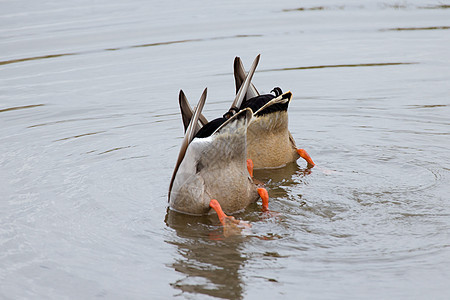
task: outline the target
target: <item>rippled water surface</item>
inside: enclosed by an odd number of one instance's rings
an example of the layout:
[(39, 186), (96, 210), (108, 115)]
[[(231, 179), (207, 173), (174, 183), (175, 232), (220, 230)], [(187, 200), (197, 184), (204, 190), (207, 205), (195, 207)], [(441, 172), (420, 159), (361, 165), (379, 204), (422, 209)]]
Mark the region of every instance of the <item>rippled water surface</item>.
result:
[[(450, 30), (450, 5), (444, 1), (165, 1), (41, 1), (0, 1), (0, 299), (166, 299), (171, 297), (194, 299), (224, 298), (235, 299), (448, 299), (450, 279)], [(167, 211), (167, 190), (183, 134), (177, 99), (179, 89), (183, 89), (192, 103), (197, 101), (203, 89), (208, 86), (208, 98), (204, 113), (210, 119), (225, 112), (234, 96), (232, 63), (235, 56), (241, 56), (247, 68), (258, 53), (263, 55), (253, 81), (260, 91), (268, 92), (276, 85), (295, 94), (289, 110), (290, 128), (298, 146), (307, 149), (318, 166), (308, 173), (302, 160), (277, 170), (256, 171), (255, 176), (265, 182), (271, 199), (269, 207), (280, 215), (269, 218), (260, 213), (260, 203), (249, 207), (236, 217), (252, 222), (254, 228), (244, 235), (225, 238), (216, 217), (190, 217)]]

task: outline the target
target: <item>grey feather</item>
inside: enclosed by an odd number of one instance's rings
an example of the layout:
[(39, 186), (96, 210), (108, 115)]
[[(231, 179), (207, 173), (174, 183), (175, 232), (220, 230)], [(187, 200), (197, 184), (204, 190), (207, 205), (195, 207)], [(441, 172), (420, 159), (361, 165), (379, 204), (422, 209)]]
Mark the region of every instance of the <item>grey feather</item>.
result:
[(246, 95), (249, 88), (250, 83), (260, 59), (260, 54), (258, 54), (253, 63), (249, 71), (249, 72), (245, 78), (244, 82), (239, 89), (233, 102), (231, 108), (238, 107), (236, 108), (240, 107)]
[[(245, 79), (246, 75), (246, 74), (242, 61), (240, 57), (236, 57), (234, 61), (234, 75), (235, 79), (236, 93), (238, 93), (239, 89), (242, 85)], [(244, 101), (258, 96), (260, 95), (255, 86), (251, 83), (246, 94)]]
[(197, 107), (196, 107), (192, 118), (186, 131), (185, 136), (182, 143), (175, 168), (173, 173), (169, 187), (169, 197), (170, 199), (170, 194), (173, 184), (173, 182), (179, 167), (186, 153), (188, 146), (194, 137), (195, 135), (195, 129), (197, 125), (200, 115), (205, 103), (207, 94), (207, 88), (205, 88), (198, 103)]
[[(183, 123), (185, 132), (186, 132), (193, 114), (193, 110), (184, 93), (181, 89), (180, 91), (179, 98), (179, 104)], [(202, 115), (204, 114), (200, 114), (199, 119), (199, 121), (195, 129), (195, 133), (194, 135), (199, 131), (201, 127), (208, 123), (207, 119)]]
[(246, 166), (246, 135), (248, 125), (252, 118), (252, 110), (248, 108), (234, 115), (215, 131), (211, 136), (204, 138), (194, 138), (186, 150), (185, 155), (174, 178), (171, 192), (169, 196), (170, 208), (179, 212), (198, 215), (207, 214), (210, 210), (209, 205), (210, 199), (217, 199), (226, 213), (232, 213), (243, 209), (252, 202), (256, 201), (259, 197), (256, 186), (249, 175)]

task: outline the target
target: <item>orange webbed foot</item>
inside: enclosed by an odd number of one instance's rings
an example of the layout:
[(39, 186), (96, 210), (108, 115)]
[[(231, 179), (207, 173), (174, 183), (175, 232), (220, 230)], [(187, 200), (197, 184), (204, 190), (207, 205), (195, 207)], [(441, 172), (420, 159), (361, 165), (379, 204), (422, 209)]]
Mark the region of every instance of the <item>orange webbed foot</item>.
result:
[(223, 211), (219, 203), (216, 199), (212, 199), (210, 202), (209, 206), (215, 210), (222, 225), (224, 229), (224, 236), (227, 237), (233, 235), (237, 235), (241, 233), (243, 229), (252, 227), (251, 226), (251, 224), (247, 222), (239, 220), (237, 220), (232, 216), (227, 216)]
[(315, 164), (306, 150), (302, 149), (297, 149), (297, 153), (307, 162), (307, 168), (309, 169), (314, 167), (315, 165)]

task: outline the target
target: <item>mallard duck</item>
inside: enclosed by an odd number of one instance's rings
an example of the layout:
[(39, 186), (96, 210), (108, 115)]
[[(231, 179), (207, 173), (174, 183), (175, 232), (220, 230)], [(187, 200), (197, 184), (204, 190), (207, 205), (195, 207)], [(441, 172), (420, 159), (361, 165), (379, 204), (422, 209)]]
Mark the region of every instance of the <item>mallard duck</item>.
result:
[[(307, 162), (307, 167), (311, 169), (315, 165), (308, 153), (303, 149), (298, 149), (292, 136), (288, 129), (288, 119), (287, 110), (292, 96), (291, 92), (282, 93), (281, 89), (277, 87), (272, 90), (273, 94), (260, 95), (255, 86), (249, 82), (247, 87), (243, 85), (246, 77), (246, 73), (240, 58), (236, 57), (234, 63), (234, 74), (236, 86), (236, 97), (228, 112), (223, 116), (222, 122), (240, 110), (249, 107), (254, 113), (254, 117), (248, 128), (247, 139), (247, 158), (252, 160), (255, 169), (268, 168), (276, 168), (284, 166), (289, 163), (295, 161), (300, 157), (304, 158)], [(180, 107), (185, 128), (186, 129), (192, 114), (192, 110), (184, 94), (180, 99)], [(256, 67), (260, 56), (258, 55), (252, 65), (249, 74), (252, 77)], [(201, 114), (199, 123), (195, 125), (199, 129), (206, 124), (207, 120)], [(274, 99), (280, 96), (286, 101), (281, 103), (280, 101)]]
[[(265, 189), (257, 186), (253, 181), (251, 166), (247, 163), (246, 152), (247, 144), (246, 140), (247, 128), (253, 114), (251, 109), (247, 108), (238, 112), (228, 119), (220, 118), (204, 124), (199, 130), (199, 121), (206, 98), (207, 89), (205, 89), (189, 121), (169, 187), (169, 203), (170, 209), (183, 213), (195, 215), (209, 214), (212, 207), (218, 214), (217, 203), (226, 213), (232, 213), (242, 210), (251, 203), (256, 201), (261, 197), (263, 201), (263, 210), (268, 210), (268, 195)], [(221, 216), (220, 220), (225, 227), (228, 223)], [(185, 93), (180, 90), (180, 102)], [(246, 82), (249, 82), (251, 76), (247, 76)]]
[[(293, 94), (289, 91), (283, 94), (279, 87), (275, 87), (272, 91), (274, 95), (270, 94), (260, 95), (255, 86), (251, 84), (238, 109), (251, 108), (254, 112), (254, 117), (248, 129), (247, 138), (247, 144), (248, 158), (252, 158), (255, 169), (266, 168), (275, 168), (284, 166), (288, 163), (295, 161), (300, 157), (304, 158), (307, 162), (307, 167), (311, 169), (315, 165), (308, 153), (303, 149), (298, 149), (292, 136), (288, 129), (288, 117), (287, 110)], [(234, 73), (236, 88), (237, 93), (246, 77), (246, 73), (240, 58), (236, 57), (234, 63)], [(284, 103), (272, 104), (273, 100), (280, 96), (288, 100)]]

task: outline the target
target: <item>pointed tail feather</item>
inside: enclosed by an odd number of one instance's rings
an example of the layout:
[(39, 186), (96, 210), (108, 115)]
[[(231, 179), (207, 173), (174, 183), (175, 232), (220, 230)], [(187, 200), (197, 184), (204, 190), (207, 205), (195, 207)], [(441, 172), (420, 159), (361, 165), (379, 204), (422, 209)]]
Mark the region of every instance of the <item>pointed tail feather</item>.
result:
[(180, 150), (175, 168), (170, 182), (169, 189), (169, 201), (170, 199), (170, 195), (174, 180), (179, 167), (186, 153), (188, 147), (195, 135), (195, 129), (198, 124), (197, 124), (206, 100), (207, 93), (207, 89), (205, 88), (197, 105), (194, 112), (193, 116), (190, 121), (183, 140)]
[[(183, 123), (185, 132), (186, 132), (193, 115), (193, 110), (186, 97), (183, 91), (181, 90), (180, 89), (179, 100), (179, 104)], [(209, 122), (207, 120), (203, 115), (204, 114), (200, 114), (199, 119), (200, 122), (196, 125), (195, 132), (196, 133), (202, 127)]]
[[(242, 85), (245, 79), (246, 75), (246, 74), (242, 61), (240, 57), (236, 57), (234, 61), (234, 73), (236, 89), (236, 93), (238, 93), (239, 89)], [(253, 98), (260, 95), (255, 86), (251, 83), (249, 87), (245, 97), (243, 101), (244, 102), (249, 99)]]
[(253, 63), (249, 71), (249, 72), (245, 78), (244, 82), (239, 89), (237, 94), (231, 106), (230, 110), (232, 110), (240, 107), (248, 90), (250, 83), (260, 59), (260, 54), (258, 54)]

